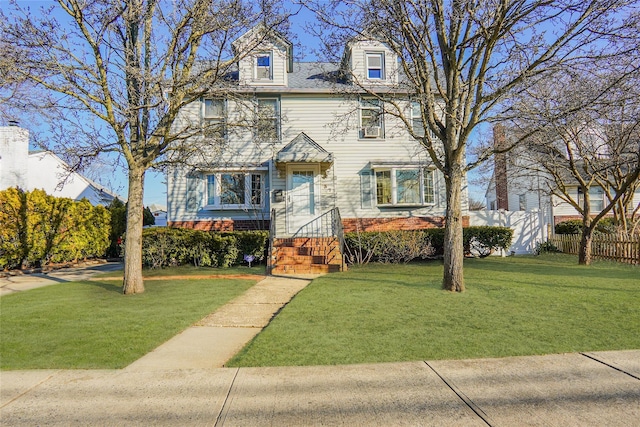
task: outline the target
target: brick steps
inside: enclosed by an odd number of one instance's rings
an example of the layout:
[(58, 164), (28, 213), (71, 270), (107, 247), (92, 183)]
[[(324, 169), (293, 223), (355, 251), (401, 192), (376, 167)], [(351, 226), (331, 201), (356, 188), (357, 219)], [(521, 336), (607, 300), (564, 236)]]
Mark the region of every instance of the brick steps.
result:
[(342, 255), (340, 254), (339, 243), (336, 238), (285, 238), (279, 239), (275, 238), (272, 257), (273, 266), (270, 274), (316, 274), (341, 271), (342, 266)]

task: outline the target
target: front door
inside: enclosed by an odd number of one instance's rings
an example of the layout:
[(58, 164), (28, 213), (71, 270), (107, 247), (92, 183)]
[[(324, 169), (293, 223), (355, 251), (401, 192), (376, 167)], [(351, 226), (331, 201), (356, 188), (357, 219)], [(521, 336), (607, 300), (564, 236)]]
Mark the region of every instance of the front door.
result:
[(307, 165), (297, 166), (290, 165), (288, 169), (287, 178), (287, 230), (289, 234), (294, 234), (302, 227), (318, 216), (317, 204), (319, 200), (319, 186), (317, 183), (319, 172), (318, 165), (312, 166)]

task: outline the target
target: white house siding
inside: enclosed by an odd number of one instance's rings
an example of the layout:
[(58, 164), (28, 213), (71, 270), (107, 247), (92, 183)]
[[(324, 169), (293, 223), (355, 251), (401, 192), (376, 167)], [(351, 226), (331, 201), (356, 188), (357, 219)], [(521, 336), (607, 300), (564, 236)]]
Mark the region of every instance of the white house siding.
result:
[(5, 127), (0, 127), (0, 191), (12, 187), (19, 187), (25, 189), (28, 184), (28, 150), (29, 132), (25, 129), (20, 128), (16, 126), (9, 126)]
[[(385, 84), (398, 82), (398, 64), (395, 58), (395, 54), (387, 47), (382, 43), (370, 40), (367, 40), (350, 43), (349, 65), (355, 78), (361, 83)], [(384, 68), (385, 81), (373, 81), (366, 78), (367, 72), (366, 53), (379, 53), (385, 53)]]

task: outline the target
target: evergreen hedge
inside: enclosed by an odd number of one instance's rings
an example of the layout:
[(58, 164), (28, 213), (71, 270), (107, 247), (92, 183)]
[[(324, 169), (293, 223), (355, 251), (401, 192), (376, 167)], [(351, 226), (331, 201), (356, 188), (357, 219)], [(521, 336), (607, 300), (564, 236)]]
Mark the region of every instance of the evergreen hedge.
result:
[(268, 231), (244, 231), (219, 233), (188, 229), (161, 227), (163, 228), (150, 228), (143, 230), (143, 245), (142, 254), (143, 266), (147, 268), (159, 268), (191, 264), (195, 266), (208, 267), (227, 267), (244, 263), (244, 255), (252, 255), (257, 263), (264, 259), (268, 240)]
[(73, 261), (80, 259), (103, 256), (109, 244), (110, 214), (103, 206), (93, 206), (85, 199), (77, 202), (67, 198), (58, 198), (48, 195), (42, 190), (27, 192), (17, 188), (10, 188), (0, 192), (0, 268), (5, 269), (38, 267), (51, 263), (59, 263)]

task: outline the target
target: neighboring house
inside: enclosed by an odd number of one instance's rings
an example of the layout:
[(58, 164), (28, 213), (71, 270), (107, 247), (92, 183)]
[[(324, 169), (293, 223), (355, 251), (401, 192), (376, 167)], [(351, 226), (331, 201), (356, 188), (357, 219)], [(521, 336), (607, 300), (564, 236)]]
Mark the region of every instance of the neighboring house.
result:
[(154, 217), (155, 221), (154, 227), (163, 227), (167, 226), (167, 211), (166, 207), (155, 204), (151, 204), (149, 207), (150, 211)]
[[(355, 90), (356, 86), (341, 76), (350, 75), (382, 91), (398, 85), (398, 61), (393, 52), (381, 43), (371, 40), (353, 41), (347, 45), (342, 64), (293, 62), (292, 43), (274, 33), (239, 61), (233, 99), (205, 98), (183, 111), (183, 120), (198, 121), (207, 129), (201, 138), (216, 137), (222, 141), (222, 148), (206, 162), (193, 168), (177, 167), (167, 173), (168, 197), (168, 226), (213, 230), (275, 229), (277, 238), (323, 234), (322, 227), (335, 223), (337, 208), (345, 231), (360, 231), (443, 227), (446, 206), (444, 179), (420, 144), (410, 137), (399, 119), (384, 114), (378, 101)], [(261, 28), (257, 26), (232, 44), (237, 51), (246, 50), (260, 35)], [(407, 94), (406, 106), (409, 112), (412, 107)], [(465, 189), (463, 204), (466, 208), (467, 198)]]
[[(540, 211), (549, 225), (554, 225), (567, 220), (582, 218), (581, 214), (570, 204), (553, 193), (556, 184), (536, 167), (527, 168), (525, 161), (526, 156), (521, 156), (518, 149), (505, 154), (495, 155), (494, 172), (485, 194), (487, 210), (522, 211), (530, 212)], [(605, 193), (600, 186), (592, 186), (590, 190), (590, 209), (592, 215), (597, 215), (608, 203)], [(564, 180), (567, 194), (581, 205), (583, 201), (581, 190), (576, 182), (574, 183), (568, 172)], [(505, 138), (504, 131), (500, 129), (494, 129), (494, 138), (497, 145), (503, 143)], [(634, 192), (633, 206), (637, 206), (640, 202), (640, 187)]]
[(93, 205), (108, 205), (117, 195), (107, 189), (76, 172), (71, 171), (68, 165), (56, 155), (49, 151), (42, 151), (28, 152), (29, 132), (19, 127), (14, 123), (6, 127), (0, 127), (0, 190), (12, 187), (19, 187), (26, 190), (43, 189), (47, 194), (57, 197), (63, 197), (78, 200), (85, 198)]

